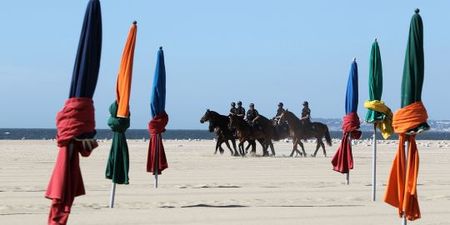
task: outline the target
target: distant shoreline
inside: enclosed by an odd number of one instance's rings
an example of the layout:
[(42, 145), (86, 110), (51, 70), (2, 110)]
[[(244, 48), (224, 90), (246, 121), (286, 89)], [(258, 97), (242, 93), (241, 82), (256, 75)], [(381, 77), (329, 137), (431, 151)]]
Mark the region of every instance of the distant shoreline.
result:
[[(54, 139), (56, 135), (56, 129), (22, 128), (0, 128), (0, 140), (45, 140)], [(215, 137), (214, 134), (205, 129), (168, 129), (163, 135), (164, 139), (171, 140), (211, 140)], [(450, 140), (450, 132), (442, 131), (429, 131), (417, 136), (417, 140)], [(127, 139), (149, 139), (149, 135), (147, 129), (129, 129), (126, 133)], [(97, 129), (96, 139), (112, 139), (112, 133), (110, 129)], [(342, 131), (332, 130), (330, 134), (332, 138), (340, 139), (342, 135)], [(362, 139), (367, 139), (372, 138), (373, 132), (371, 131), (363, 131)], [(389, 140), (394, 140), (398, 138), (395, 134)], [(382, 139), (381, 135), (377, 132), (378, 141)]]

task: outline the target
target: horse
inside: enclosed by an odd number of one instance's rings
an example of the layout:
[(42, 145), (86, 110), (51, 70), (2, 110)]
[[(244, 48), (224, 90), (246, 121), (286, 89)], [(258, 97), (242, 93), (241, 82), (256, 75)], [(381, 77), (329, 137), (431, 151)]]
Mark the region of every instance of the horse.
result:
[[(209, 131), (215, 133), (217, 137), (217, 140), (214, 154), (217, 154), (217, 150), (219, 150), (221, 154), (225, 151), (221, 146), (224, 142), (228, 148), (231, 152), (231, 154), (235, 156), (240, 156), (236, 148), (236, 144), (234, 132), (228, 128), (229, 121), (229, 117), (220, 114), (214, 111), (207, 109), (205, 113), (201, 119), (200, 118), (200, 123), (204, 123), (209, 121)], [(231, 148), (228, 141), (231, 141), (233, 146), (234, 152)]]
[[(270, 145), (272, 152), (272, 154), (275, 155), (275, 153), (271, 139), (273, 130), (272, 126), (267, 126), (265, 122), (267, 118), (260, 116), (260, 121), (252, 126), (246, 121), (242, 117), (234, 115), (229, 115), (230, 120), (229, 121), (229, 129), (236, 129), (238, 138), (240, 143), (239, 142), (238, 147), (242, 153), (245, 151), (243, 145), (245, 141), (249, 141), (256, 140), (262, 145), (263, 149), (263, 156), (269, 156), (267, 149)], [(256, 149), (254, 146), (252, 152), (254, 153)], [(255, 127), (260, 127), (263, 129), (258, 129)]]
[(289, 126), (289, 131), (290, 135), (293, 139), (293, 149), (290, 155), (291, 157), (294, 156), (294, 152), (296, 152), (300, 155), (303, 155), (297, 148), (297, 144), (301, 146), (303, 153), (306, 158), (306, 153), (302, 142), (301, 141), (302, 139), (307, 140), (305, 139), (316, 138), (317, 142), (316, 149), (313, 155), (311, 156), (315, 157), (320, 147), (322, 147), (324, 156), (326, 157), (326, 153), (325, 146), (322, 140), (324, 137), (328, 146), (332, 145), (330, 134), (327, 125), (319, 122), (315, 122), (311, 123), (312, 130), (306, 130), (301, 120), (291, 112), (287, 110), (281, 114), (280, 122), (287, 122)]

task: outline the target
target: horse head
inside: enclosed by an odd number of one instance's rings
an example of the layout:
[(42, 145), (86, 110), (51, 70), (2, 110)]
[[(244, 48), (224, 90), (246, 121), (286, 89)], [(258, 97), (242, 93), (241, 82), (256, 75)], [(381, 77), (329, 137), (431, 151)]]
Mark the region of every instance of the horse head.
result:
[(287, 121), (287, 113), (289, 112), (287, 108), (286, 110), (281, 113), (280, 118), (278, 122), (279, 124), (284, 123)]
[(200, 123), (204, 124), (203, 123), (207, 122), (210, 118), (210, 112), (212, 112), (208, 109), (207, 109), (204, 115), (201, 117), (200, 122)]

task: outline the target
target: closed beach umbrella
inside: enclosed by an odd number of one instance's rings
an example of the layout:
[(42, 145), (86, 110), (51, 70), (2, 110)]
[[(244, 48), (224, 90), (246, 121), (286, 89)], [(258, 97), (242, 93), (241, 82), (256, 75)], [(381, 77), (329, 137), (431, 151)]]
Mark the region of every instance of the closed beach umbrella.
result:
[(129, 103), (131, 87), (134, 52), (136, 40), (137, 27), (136, 22), (133, 22), (128, 35), (127, 41), (122, 54), (122, 58), (117, 78), (116, 87), (116, 100), (111, 105), (109, 109), (111, 115), (108, 120), (108, 124), (113, 132), (113, 137), (112, 144), (108, 160), (105, 174), (107, 179), (111, 179), (113, 183), (110, 202), (110, 207), (114, 207), (115, 184), (128, 184), (129, 182), (128, 174), (129, 168), (129, 158), (128, 147), (125, 132), (130, 127), (130, 120)]
[(90, 155), (91, 151), (97, 146), (97, 142), (93, 139), (96, 133), (95, 128), (93, 97), (97, 81), (100, 62), (102, 35), (101, 8), (99, 0), (90, 0), (88, 4), (84, 20), (73, 73), (70, 91), (69, 98), (65, 103), (64, 107), (57, 115), (56, 121), (57, 125), (57, 143), (59, 150), (55, 165), (47, 189), (45, 196), (52, 200), (48, 221), (48, 225), (56, 225), (67, 224), (68, 217), (75, 197), (86, 194), (85, 193), (79, 162), (79, 154), (85, 157)]
[(358, 72), (356, 58), (352, 63), (347, 84), (345, 107), (346, 114), (343, 118), (343, 125), (342, 123), (343, 135), (342, 140), (340, 145), (332, 160), (333, 170), (338, 172), (347, 174), (347, 185), (349, 182), (349, 175), (350, 169), (353, 169), (353, 159), (351, 145), (351, 139), (359, 139), (361, 136), (361, 132), (359, 131), (360, 123), (359, 118), (357, 114), (358, 100)]
[(385, 202), (397, 208), (399, 215), (404, 218), (404, 224), (407, 220), (414, 220), (421, 217), (418, 200), (417, 191), (417, 183), (419, 168), (419, 154), (416, 143), (416, 134), (424, 130), (430, 129), (427, 123), (428, 116), (427, 112), (421, 100), (422, 88), (424, 76), (423, 26), (422, 21), (418, 8), (411, 20), (403, 74), (401, 93), (401, 109), (394, 113), (393, 124), (394, 130), (399, 136), (399, 144), (397, 152), (393, 162), (384, 198)]
[(374, 123), (373, 145), (372, 178), (372, 200), (375, 201), (376, 197), (376, 130), (377, 126), (379, 128), (382, 134), (385, 139), (389, 138), (393, 131), (392, 126), (392, 113), (390, 109), (381, 101), (383, 86), (383, 78), (381, 56), (379, 46), (376, 38), (372, 45), (370, 57), (369, 68), (369, 100), (364, 103), (364, 107), (368, 109), (365, 119), (367, 123)]
[(152, 172), (155, 176), (155, 187), (158, 188), (158, 176), (164, 169), (168, 168), (168, 165), (163, 145), (161, 133), (163, 133), (168, 122), (168, 116), (165, 111), (166, 91), (166, 74), (164, 60), (164, 54), (161, 46), (157, 54), (157, 60), (155, 72), (152, 89), (152, 93), (150, 106), (152, 119), (149, 123), (148, 127), (151, 139), (149, 144), (147, 164), (147, 172)]

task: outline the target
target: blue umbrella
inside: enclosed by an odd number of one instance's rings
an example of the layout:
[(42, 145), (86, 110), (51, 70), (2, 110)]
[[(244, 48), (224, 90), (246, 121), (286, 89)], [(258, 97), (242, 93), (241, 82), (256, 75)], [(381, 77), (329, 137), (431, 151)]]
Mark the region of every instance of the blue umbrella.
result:
[(150, 102), (151, 109), (152, 119), (149, 124), (149, 131), (151, 139), (149, 144), (147, 164), (147, 171), (153, 173), (155, 176), (155, 187), (158, 188), (158, 174), (161, 174), (162, 171), (168, 167), (167, 160), (165, 155), (164, 148), (162, 141), (161, 133), (163, 133), (168, 122), (168, 116), (165, 111), (166, 89), (166, 74), (164, 60), (164, 56), (163, 51), (161, 46), (157, 56), (157, 61), (153, 83), (152, 89), (151, 104)]
[(345, 104), (345, 110), (346, 114), (343, 119), (343, 123), (342, 127), (343, 131), (343, 135), (341, 143), (332, 160), (333, 170), (341, 173), (345, 173), (346, 175), (347, 184), (349, 184), (349, 173), (352, 168), (353, 170), (353, 158), (351, 146), (351, 139), (359, 139), (362, 133), (358, 130), (360, 125), (359, 118), (357, 114), (358, 100), (358, 70), (357, 66), (356, 59), (354, 59), (351, 65), (347, 84)]
[(92, 98), (96, 87), (100, 64), (102, 37), (102, 25), (100, 3), (98, 0), (90, 0), (87, 7), (81, 33), (73, 73), (69, 97), (85, 97)]
[(356, 59), (354, 59), (353, 64), (352, 62), (351, 67), (347, 84), (346, 96), (345, 105), (345, 110), (346, 114), (348, 114), (352, 112), (357, 112), (358, 102), (358, 69), (356, 61)]
[(153, 83), (152, 88), (152, 93), (150, 107), (151, 105), (151, 111), (152, 117), (154, 117), (165, 111), (166, 91), (166, 75), (164, 59), (164, 54), (162, 48), (161, 46), (157, 54), (157, 61)]

